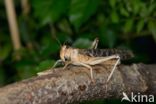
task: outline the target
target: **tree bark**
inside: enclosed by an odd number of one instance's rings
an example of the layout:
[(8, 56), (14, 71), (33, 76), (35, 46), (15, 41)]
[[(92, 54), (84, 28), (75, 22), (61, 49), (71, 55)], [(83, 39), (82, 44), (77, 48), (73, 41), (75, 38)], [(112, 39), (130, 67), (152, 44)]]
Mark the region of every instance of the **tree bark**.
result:
[(69, 66), (67, 69), (63, 70), (62, 68), (58, 68), (54, 71), (49, 71), (49, 74), (38, 76), (36, 76), (30, 79), (25, 80), (0, 88), (0, 100), (1, 104), (64, 104), (76, 102), (80, 102), (85, 100), (106, 99), (111, 98), (115, 98), (119, 99), (123, 97), (122, 94), (124, 91), (128, 96), (131, 92), (136, 93), (151, 94), (156, 95), (156, 65), (134, 64), (132, 65), (119, 65), (115, 71), (111, 79), (107, 84), (106, 81), (107, 79), (113, 66), (109, 65), (99, 65), (93, 66), (95, 83), (93, 83), (90, 79), (90, 71), (86, 68), (78, 66)]

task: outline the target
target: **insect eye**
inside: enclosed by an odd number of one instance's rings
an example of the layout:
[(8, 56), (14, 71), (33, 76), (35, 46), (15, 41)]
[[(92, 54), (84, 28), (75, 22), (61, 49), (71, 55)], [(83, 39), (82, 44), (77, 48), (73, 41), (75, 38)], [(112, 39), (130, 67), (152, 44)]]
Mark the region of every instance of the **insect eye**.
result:
[(65, 61), (67, 61), (67, 58), (65, 58)]
[(64, 57), (64, 60), (67, 61), (69, 59), (66, 57)]

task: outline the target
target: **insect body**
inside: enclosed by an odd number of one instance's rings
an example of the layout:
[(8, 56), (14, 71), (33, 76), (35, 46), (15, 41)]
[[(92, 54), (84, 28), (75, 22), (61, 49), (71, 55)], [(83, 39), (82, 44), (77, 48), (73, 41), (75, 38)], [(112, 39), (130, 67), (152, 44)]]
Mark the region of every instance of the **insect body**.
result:
[(93, 81), (93, 73), (92, 69), (93, 70), (91, 66), (94, 65), (99, 64), (112, 59), (116, 59), (117, 60), (107, 80), (107, 82), (109, 81), (116, 67), (120, 62), (120, 58), (122, 60), (127, 59), (132, 57), (134, 55), (129, 51), (125, 50), (109, 49), (80, 49), (74, 48), (64, 45), (61, 50), (60, 53), (61, 60), (65, 62), (67, 61), (66, 66), (65, 64), (64, 69), (67, 65), (71, 64), (75, 65), (82, 66), (86, 67), (90, 69), (91, 78)]
[(133, 53), (132, 52), (128, 50), (125, 50), (121, 49), (123, 50), (119, 49), (81, 49), (80, 54), (84, 54), (91, 57), (104, 57), (113, 55), (117, 54), (115, 55), (119, 55), (121, 60), (126, 60), (131, 58), (134, 57)]
[(112, 49), (96, 49), (98, 44), (98, 39), (95, 39), (90, 49), (81, 49), (75, 48), (65, 45), (62, 46), (60, 52), (60, 57), (61, 59), (57, 61), (54, 65), (54, 67), (60, 62), (64, 62), (65, 64), (64, 69), (70, 64), (76, 65), (79, 66), (83, 66), (89, 68), (90, 70), (91, 77), (92, 81), (94, 81), (93, 74), (93, 70), (91, 66), (94, 65), (99, 64), (112, 59), (116, 59), (116, 63), (115, 63), (111, 72), (107, 80), (107, 82), (109, 81), (116, 67), (120, 62), (120, 58), (121, 60), (123, 59), (127, 59), (133, 57), (133, 56), (132, 52), (126, 50)]

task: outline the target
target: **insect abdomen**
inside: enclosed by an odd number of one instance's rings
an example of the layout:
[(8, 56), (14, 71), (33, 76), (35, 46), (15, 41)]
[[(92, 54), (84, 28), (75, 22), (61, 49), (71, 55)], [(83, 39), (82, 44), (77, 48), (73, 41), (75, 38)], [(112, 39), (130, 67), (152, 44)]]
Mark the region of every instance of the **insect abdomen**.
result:
[(109, 56), (117, 54), (120, 56), (121, 60), (126, 60), (131, 58), (135, 56), (134, 55), (131, 51), (127, 50), (117, 49), (87, 49), (83, 51), (83, 54), (85, 54), (89, 56), (96, 57), (102, 57)]

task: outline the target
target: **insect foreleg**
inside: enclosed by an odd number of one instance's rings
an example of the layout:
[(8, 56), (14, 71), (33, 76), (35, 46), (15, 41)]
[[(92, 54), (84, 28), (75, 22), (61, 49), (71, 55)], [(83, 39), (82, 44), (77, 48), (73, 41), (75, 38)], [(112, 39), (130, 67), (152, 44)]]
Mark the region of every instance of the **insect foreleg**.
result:
[(94, 82), (93, 74), (93, 70), (92, 67), (86, 64), (82, 63), (80, 63), (81, 65), (86, 67), (90, 69), (91, 80)]
[(54, 68), (58, 65), (56, 64), (63, 62), (60, 58), (59, 61), (58, 59), (52, 67), (53, 68)]
[(96, 38), (95, 39), (92, 44), (90, 48), (91, 49), (97, 49), (98, 44), (99, 40), (100, 39)]
[(64, 69), (70, 64), (72, 64), (72, 61), (65, 61), (65, 64), (63, 68)]
[[(38, 72), (37, 75), (42, 76), (40, 75), (45, 75), (51, 72), (49, 71), (51, 70), (46, 70), (48, 71)], [(62, 62), (64, 62), (60, 59), (56, 61), (54, 65), (53, 65), (51, 69), (52, 69), (56, 67), (57, 64)], [(56, 69), (54, 69), (54, 70), (55, 70)]]

